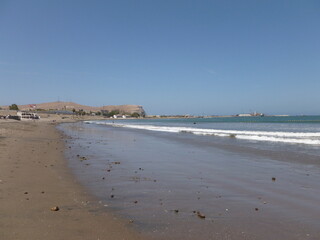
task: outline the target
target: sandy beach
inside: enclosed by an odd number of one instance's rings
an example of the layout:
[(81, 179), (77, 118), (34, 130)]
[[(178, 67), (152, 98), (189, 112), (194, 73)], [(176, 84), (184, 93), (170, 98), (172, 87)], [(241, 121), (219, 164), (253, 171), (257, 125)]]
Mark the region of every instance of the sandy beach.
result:
[[(319, 173), (316, 155), (300, 155), (309, 160), (304, 165), (299, 155), (300, 163), (288, 153), (278, 152), (265, 156), (265, 151), (250, 151), (246, 148), (228, 146), (224, 149), (221, 142), (209, 143), (207, 138), (195, 138), (190, 135), (175, 135), (164, 133), (157, 134), (132, 130), (106, 128), (75, 121), (80, 120), (55, 115), (35, 121), (0, 120), (0, 239), (12, 240), (39, 239), (164, 239), (223, 239), (266, 240), (274, 238), (285, 240), (312, 240), (319, 239), (318, 207), (319, 197), (318, 191)], [(64, 122), (72, 122), (69, 124), (57, 125)], [(278, 161), (286, 158), (290, 162)], [(84, 156), (86, 161), (80, 159)]]
[(49, 121), (29, 122), (1, 120), (0, 125), (0, 202), (0, 239), (12, 240), (27, 239), (126, 239), (143, 239), (140, 234), (132, 229), (128, 220), (122, 220), (105, 211), (101, 211), (101, 207), (96, 200), (89, 196), (86, 192), (74, 179), (67, 168), (64, 156), (65, 145), (61, 134), (56, 128), (57, 122), (52, 123), (52, 119)]

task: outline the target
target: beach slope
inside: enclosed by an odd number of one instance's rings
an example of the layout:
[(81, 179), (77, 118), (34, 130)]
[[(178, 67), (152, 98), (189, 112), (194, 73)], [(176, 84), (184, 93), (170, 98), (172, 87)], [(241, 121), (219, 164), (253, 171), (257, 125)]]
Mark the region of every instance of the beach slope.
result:
[(0, 226), (0, 239), (12, 240), (27, 239), (55, 239), (142, 239), (139, 233), (133, 230), (127, 220), (121, 220), (102, 209), (106, 207), (101, 206), (85, 192), (83, 188), (77, 183), (69, 172), (64, 156), (64, 144), (63, 137), (51, 122), (11, 122), (1, 121), (0, 126)]

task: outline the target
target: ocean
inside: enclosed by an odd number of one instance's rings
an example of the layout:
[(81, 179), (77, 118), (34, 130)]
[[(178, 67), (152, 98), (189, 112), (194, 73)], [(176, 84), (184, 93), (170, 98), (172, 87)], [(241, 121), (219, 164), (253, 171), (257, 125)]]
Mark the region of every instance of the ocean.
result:
[(320, 116), (274, 117), (263, 117), (188, 118), (178, 119), (129, 119), (81, 122), (61, 124), (59, 128), (68, 136), (66, 155), (70, 168), (76, 177), (98, 200), (102, 208), (128, 220), (132, 226), (153, 239), (229, 239), (230, 235), (238, 239), (319, 239), (320, 235), (320, 183)]

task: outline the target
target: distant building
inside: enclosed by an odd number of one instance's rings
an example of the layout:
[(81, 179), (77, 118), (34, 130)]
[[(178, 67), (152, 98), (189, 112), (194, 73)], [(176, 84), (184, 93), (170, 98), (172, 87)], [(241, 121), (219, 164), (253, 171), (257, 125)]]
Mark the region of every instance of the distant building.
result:
[(253, 115), (250, 114), (237, 114), (237, 116), (242, 117), (248, 117)]
[(258, 116), (262, 117), (265, 115), (263, 113), (259, 113), (256, 112), (252, 113), (248, 113), (242, 114), (238, 114), (235, 116), (242, 117), (257, 117)]
[(29, 105), (30, 109), (35, 110), (37, 107), (37, 105), (35, 104), (31, 104)]
[(127, 115), (113, 115), (114, 120), (115, 119), (119, 118), (123, 118), (123, 119), (127, 118)]
[(21, 119), (19, 120), (31, 120), (40, 119), (40, 118), (37, 114), (29, 112), (22, 111), (18, 111), (20, 112), (17, 112), (17, 116)]

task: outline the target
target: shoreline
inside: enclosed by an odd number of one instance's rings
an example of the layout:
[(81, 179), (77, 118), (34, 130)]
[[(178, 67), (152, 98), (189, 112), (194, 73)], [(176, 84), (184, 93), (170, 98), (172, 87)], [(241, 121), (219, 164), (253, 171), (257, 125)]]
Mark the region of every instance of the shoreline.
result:
[[(63, 134), (56, 128), (57, 122), (41, 121), (37, 122), (29, 121), (5, 121), (0, 121), (0, 161), (1, 165), (0, 172), (0, 190), (1, 194), (0, 201), (0, 226), (1, 230), (0, 238), (9, 240), (28, 239), (126, 239), (145, 239), (142, 235), (132, 228), (129, 221), (115, 216), (98, 203), (96, 199), (86, 192), (85, 188), (77, 182), (68, 167), (64, 153), (65, 146)], [(59, 211), (52, 211), (57, 206)]]
[[(82, 134), (70, 135), (56, 126), (62, 123), (79, 121), (57, 118), (53, 123), (53, 117), (44, 120), (30, 121), (0, 120), (0, 239), (14, 240), (18, 239), (143, 239), (231, 239), (262, 240), (277, 237), (284, 239), (317, 239), (319, 233), (315, 216), (318, 210), (317, 203), (317, 183), (319, 179), (318, 170), (314, 171), (307, 165), (302, 169), (286, 162), (263, 161), (255, 158), (274, 159), (274, 156), (254, 155), (254, 159), (247, 161), (245, 157), (252, 156), (250, 151), (223, 149), (219, 144), (209, 153), (212, 164), (206, 165), (207, 148), (201, 143), (168, 134), (159, 134), (161, 138), (154, 138), (157, 134), (115, 129), (109, 129), (109, 134), (103, 134), (107, 139), (101, 138), (101, 128), (97, 132), (96, 142), (86, 136), (81, 123), (74, 125), (80, 125)], [(101, 154), (101, 163), (91, 156), (99, 152), (99, 146), (108, 151)], [(195, 156), (199, 163), (195, 169), (190, 156)], [(101, 171), (101, 167), (114, 166), (111, 172)], [(88, 178), (81, 179), (73, 167), (79, 170)], [(85, 156), (87, 160), (78, 165), (79, 158), (78, 154)], [(101, 192), (101, 196), (94, 194), (91, 183)], [(206, 216), (204, 221), (193, 212), (198, 211)], [(192, 147), (193, 153), (185, 151), (185, 144)], [(138, 153), (140, 157), (131, 162), (130, 158)], [(148, 150), (150, 154), (142, 155), (141, 149)], [(68, 152), (75, 158), (69, 162)], [(60, 211), (50, 211), (58, 205)], [(80, 141), (83, 133), (82, 144), (73, 144)], [(224, 163), (228, 160), (228, 169)], [(93, 171), (96, 166), (99, 173)], [(187, 185), (180, 185), (180, 180)], [(162, 168), (157, 164), (161, 161)]]
[[(319, 165), (312, 167), (304, 161), (309, 158), (302, 154), (299, 163), (292, 160), (293, 154), (281, 152), (274, 154), (267, 154), (268, 150), (262, 151), (235, 144), (233, 138), (227, 138), (226, 148), (220, 140), (207, 142), (209, 137), (199, 137), (191, 135), (159, 132), (139, 131), (132, 129), (106, 127), (79, 123), (65, 125), (64, 132), (71, 138), (67, 145), (71, 147), (70, 158), (72, 168), (79, 181), (99, 199), (106, 202), (117, 214), (134, 220), (134, 224), (145, 233), (155, 239), (228, 239), (264, 240), (275, 238), (284, 239), (319, 239), (319, 230), (316, 215), (319, 211), (318, 200)], [(199, 218), (198, 211), (206, 217), (204, 219)], [(227, 146), (231, 144), (233, 148)]]

